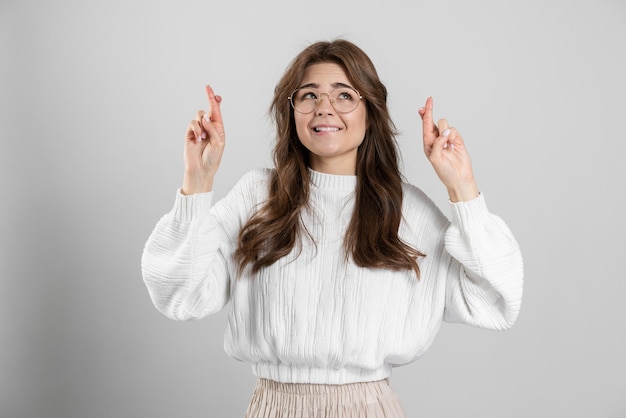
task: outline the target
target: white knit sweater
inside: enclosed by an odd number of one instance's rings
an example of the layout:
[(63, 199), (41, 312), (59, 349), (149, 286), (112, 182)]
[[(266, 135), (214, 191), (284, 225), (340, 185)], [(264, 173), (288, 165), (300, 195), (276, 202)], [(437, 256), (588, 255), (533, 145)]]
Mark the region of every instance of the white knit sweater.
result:
[(341, 244), (353, 210), (356, 177), (329, 175), (311, 171), (311, 210), (302, 214), (302, 220), (315, 242), (304, 236), (301, 248), (252, 277), (247, 272), (239, 278), (233, 258), (239, 231), (253, 212), (267, 197), (270, 170), (256, 170), (245, 175), (227, 196), (212, 206), (212, 193), (183, 196), (178, 192), (173, 210), (161, 219), (146, 244), (142, 259), (143, 277), (155, 306), (168, 317), (181, 320), (202, 318), (221, 309), (229, 303), (229, 314), (224, 347), (229, 356), (250, 363), (256, 376), (283, 382), (340, 384), (389, 378), (392, 367), (409, 363), (425, 352), (433, 341), (443, 320), (500, 330), (510, 327), (518, 316), (522, 295), (523, 265), (519, 247), (504, 221), (488, 212), (482, 195), (472, 201), (450, 204), (451, 223), (426, 196), (412, 185), (404, 185), (403, 218), (399, 231), (401, 239), (427, 255), (419, 260), (421, 279), (417, 280), (413, 271), (362, 268), (346, 261)]

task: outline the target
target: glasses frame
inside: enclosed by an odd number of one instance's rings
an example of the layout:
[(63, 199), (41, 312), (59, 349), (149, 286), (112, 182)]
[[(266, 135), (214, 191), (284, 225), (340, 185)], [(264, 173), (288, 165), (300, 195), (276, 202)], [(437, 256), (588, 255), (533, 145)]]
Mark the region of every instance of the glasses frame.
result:
[[(336, 87), (329, 92), (323, 93), (319, 93), (315, 107), (311, 111), (307, 112), (303, 112), (296, 109), (293, 99), (294, 95), (300, 90), (307, 88), (305, 87), (301, 87), (294, 90), (288, 98), (291, 105), (295, 112), (302, 114), (309, 114), (315, 112), (319, 107), (321, 103), (323, 94), (327, 96), (328, 100), (335, 111), (341, 114), (345, 114), (350, 113), (357, 109), (359, 105), (363, 98), (359, 91), (349, 86), (344, 86), (340, 87)], [(358, 99), (356, 106), (352, 110), (346, 111), (339, 111), (335, 106), (335, 100), (331, 99), (331, 94), (336, 90), (344, 89), (349, 88), (355, 92), (359, 100)]]

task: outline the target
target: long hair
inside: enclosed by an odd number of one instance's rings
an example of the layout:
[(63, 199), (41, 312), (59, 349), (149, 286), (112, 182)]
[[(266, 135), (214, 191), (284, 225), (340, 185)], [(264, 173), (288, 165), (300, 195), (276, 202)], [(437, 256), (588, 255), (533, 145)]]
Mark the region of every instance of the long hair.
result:
[(273, 155), (275, 167), (270, 177), (269, 198), (249, 220), (240, 232), (235, 258), (241, 271), (250, 263), (253, 274), (289, 254), (301, 241), (304, 228), (301, 222), (301, 211), (308, 205), (310, 189), (309, 166), (309, 152), (298, 139), (293, 111), (287, 97), (301, 84), (306, 68), (315, 63), (335, 63), (343, 68), (351, 82), (364, 98), (362, 105), (366, 105), (368, 124), (364, 139), (357, 152), (356, 174), (357, 180), (354, 211), (344, 238), (344, 254), (362, 267), (402, 270), (413, 269), (419, 278), (420, 273), (417, 258), (425, 255), (401, 241), (398, 235), (402, 214), (402, 177), (399, 169), (395, 127), (387, 109), (387, 91), (369, 57), (353, 43), (342, 39), (329, 42), (319, 42), (311, 45), (296, 56), (275, 88), (270, 113), (276, 123), (277, 139)]

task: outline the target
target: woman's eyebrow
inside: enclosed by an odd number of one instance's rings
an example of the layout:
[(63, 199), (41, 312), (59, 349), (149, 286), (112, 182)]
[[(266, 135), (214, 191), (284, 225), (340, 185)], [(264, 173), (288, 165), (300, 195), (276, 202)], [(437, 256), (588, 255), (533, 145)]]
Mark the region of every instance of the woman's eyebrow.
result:
[[(353, 90), (353, 87), (345, 83), (341, 82), (336, 82), (331, 84), (332, 89), (333, 88), (343, 87), (352, 88)], [(319, 89), (319, 84), (315, 83), (308, 83), (299, 87), (300, 88), (312, 88)]]
[(350, 88), (352, 89), (354, 88), (350, 85), (340, 82), (335, 82), (337, 83), (333, 83), (332, 86), (333, 88), (344, 87)]

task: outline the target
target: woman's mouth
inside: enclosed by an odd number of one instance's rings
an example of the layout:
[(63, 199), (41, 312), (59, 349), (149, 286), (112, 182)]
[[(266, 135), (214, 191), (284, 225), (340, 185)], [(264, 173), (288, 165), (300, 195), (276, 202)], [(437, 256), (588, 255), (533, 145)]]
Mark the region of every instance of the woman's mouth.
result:
[(313, 129), (314, 132), (335, 132), (340, 130), (340, 128), (335, 126), (314, 126)]

